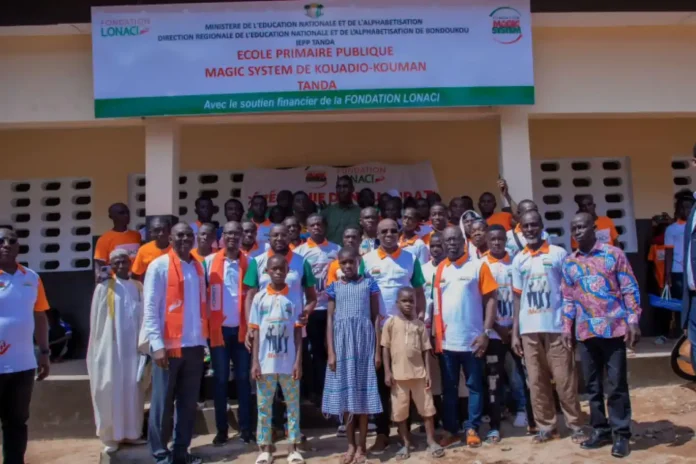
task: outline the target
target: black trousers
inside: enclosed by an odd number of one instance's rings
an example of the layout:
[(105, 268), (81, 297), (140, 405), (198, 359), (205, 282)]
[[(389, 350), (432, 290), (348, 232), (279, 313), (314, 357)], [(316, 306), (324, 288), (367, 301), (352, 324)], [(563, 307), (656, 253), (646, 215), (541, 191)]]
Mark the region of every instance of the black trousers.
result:
[(2, 426), (3, 446), (3, 463), (8, 464), (24, 464), (24, 457), (28, 441), (27, 422), (29, 418), (29, 411), (34, 381), (35, 369), (14, 373), (0, 374), (0, 422)]
[(322, 310), (318, 311), (314, 311), (309, 317), (307, 325), (307, 338), (309, 341), (309, 351), (311, 356), (312, 376), (312, 392), (318, 399), (320, 403), (323, 394), (327, 364), (328, 356), (326, 341), (327, 317), (327, 311)]
[(383, 412), (375, 416), (376, 434), (381, 435), (390, 436), (391, 416), (391, 389), (384, 382), (385, 374), (383, 365), (377, 372), (377, 378), (379, 394), (383, 410)]
[[(594, 430), (607, 435), (611, 433), (615, 436), (630, 438), (631, 408), (627, 378), (627, 370), (626, 347), (623, 337), (615, 338), (590, 338), (580, 343), (580, 349), (583, 373), (589, 398), (590, 408), (590, 422)], [(609, 415), (608, 422), (605, 410), (604, 397), (604, 373), (606, 369), (607, 379), (607, 403)]]

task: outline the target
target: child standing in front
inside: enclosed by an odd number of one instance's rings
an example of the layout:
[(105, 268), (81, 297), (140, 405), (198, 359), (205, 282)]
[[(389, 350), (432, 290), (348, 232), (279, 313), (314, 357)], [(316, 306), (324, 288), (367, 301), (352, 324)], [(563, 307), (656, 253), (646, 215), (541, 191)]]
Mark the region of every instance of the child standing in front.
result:
[(430, 338), (424, 323), (415, 317), (415, 292), (413, 288), (404, 287), (399, 290), (397, 297), (397, 306), (401, 313), (389, 318), (382, 329), (381, 344), (383, 348), (383, 355), (385, 374), (385, 384), (391, 388), (392, 420), (397, 423), (404, 445), (396, 454), (397, 460), (404, 460), (410, 457), (409, 451), (412, 446), (406, 424), (409, 414), (410, 399), (412, 399), (425, 423), (428, 446), (427, 450), (432, 458), (441, 458), (444, 454), (444, 449), (435, 441), (433, 417), (436, 413), (431, 392), (431, 378), (430, 374), (431, 350)]
[(270, 464), (272, 460), (272, 405), (277, 386), (280, 384), (287, 406), (288, 448), (288, 464), (300, 464), (304, 461), (296, 446), (301, 442), (300, 421), (299, 381), (302, 375), (302, 328), (304, 319), (301, 308), (297, 307), (288, 297), (288, 288), (285, 281), (288, 270), (287, 260), (284, 256), (278, 254), (269, 258), (266, 270), (271, 279), (271, 283), (255, 295), (251, 306), (249, 328), (254, 331), (252, 358), (252, 377), (257, 381), (258, 413), (257, 442), (262, 452), (257, 459), (255, 464)]
[[(342, 276), (325, 289), (328, 296), (327, 332), (328, 363), (323, 394), (322, 410), (324, 414), (337, 415), (347, 423), (348, 450), (341, 460), (342, 464), (361, 464), (367, 462), (366, 437), (368, 429), (368, 415), (382, 413), (382, 407), (378, 391), (376, 370), (381, 366), (381, 358), (378, 348), (379, 289), (375, 281), (370, 277), (361, 277), (358, 271), (359, 265), (359, 257), (357, 249), (353, 247), (345, 247), (337, 254)], [(355, 434), (357, 420), (359, 431), (359, 442), (356, 447)]]

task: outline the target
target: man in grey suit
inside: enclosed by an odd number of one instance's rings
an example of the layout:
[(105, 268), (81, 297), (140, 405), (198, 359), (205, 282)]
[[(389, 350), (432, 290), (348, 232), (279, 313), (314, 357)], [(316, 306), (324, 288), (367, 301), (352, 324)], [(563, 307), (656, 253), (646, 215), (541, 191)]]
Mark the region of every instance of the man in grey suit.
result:
[[(696, 370), (696, 274), (696, 207), (692, 207), (691, 211), (688, 218), (684, 232), (683, 286), (683, 291), (681, 321), (682, 327), (691, 344), (691, 359), (692, 365)], [(696, 144), (693, 150), (693, 156), (691, 160), (692, 169), (696, 167)]]

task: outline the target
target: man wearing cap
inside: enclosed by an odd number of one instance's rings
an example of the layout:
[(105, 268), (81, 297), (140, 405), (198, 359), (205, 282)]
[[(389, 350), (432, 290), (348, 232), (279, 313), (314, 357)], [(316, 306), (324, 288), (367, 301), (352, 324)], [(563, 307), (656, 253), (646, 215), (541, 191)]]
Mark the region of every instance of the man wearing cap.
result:
[[(35, 374), (38, 381), (45, 379), (49, 373), (48, 321), (45, 313), (49, 308), (42, 282), (37, 273), (21, 265), (17, 261), (19, 246), (16, 232), (5, 228), (0, 228), (0, 419), (3, 435), (3, 462), (7, 464), (23, 464), (28, 439), (27, 422), (29, 415), (29, 409)], [(38, 367), (34, 349), (34, 338), (39, 348)]]

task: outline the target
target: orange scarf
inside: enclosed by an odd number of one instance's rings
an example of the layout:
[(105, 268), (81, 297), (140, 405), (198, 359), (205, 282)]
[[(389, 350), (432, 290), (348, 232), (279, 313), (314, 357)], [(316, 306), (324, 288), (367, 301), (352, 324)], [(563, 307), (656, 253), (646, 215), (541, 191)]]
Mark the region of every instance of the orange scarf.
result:
[(462, 256), (456, 262), (452, 263), (449, 258), (444, 259), (437, 267), (433, 283), (434, 293), (434, 310), (435, 340), (435, 353), (442, 353), (446, 327), (444, 323), (442, 312), (443, 308), (442, 301), (442, 290), (441, 286), (442, 274), (445, 268), (451, 264), (455, 264), (458, 265), (465, 262), (468, 258), (467, 253)]
[[(226, 249), (216, 252), (212, 261), (210, 272), (210, 303), (211, 307), (210, 330), (210, 338), (212, 346), (220, 346), (224, 345), (224, 341), (222, 333), (222, 328), (225, 318), (223, 310), (224, 286), (224, 265), (226, 257)], [(238, 259), (239, 265), (238, 300), (239, 321), (240, 321), (238, 336), (238, 341), (242, 343), (245, 341), (247, 326), (244, 307), (244, 302), (246, 295), (246, 289), (243, 283), (243, 278), (246, 272), (248, 265), (248, 260), (246, 255), (240, 250)]]
[[(164, 336), (168, 356), (178, 358), (182, 357), (181, 346), (181, 341), (183, 330), (184, 302), (184, 282), (180, 259), (171, 248), (168, 253), (169, 260), (166, 295), (166, 311), (164, 325)], [(202, 265), (194, 259), (190, 261), (195, 265), (199, 278), (200, 312), (202, 335), (208, 339), (208, 313), (206, 299), (205, 278)]]

